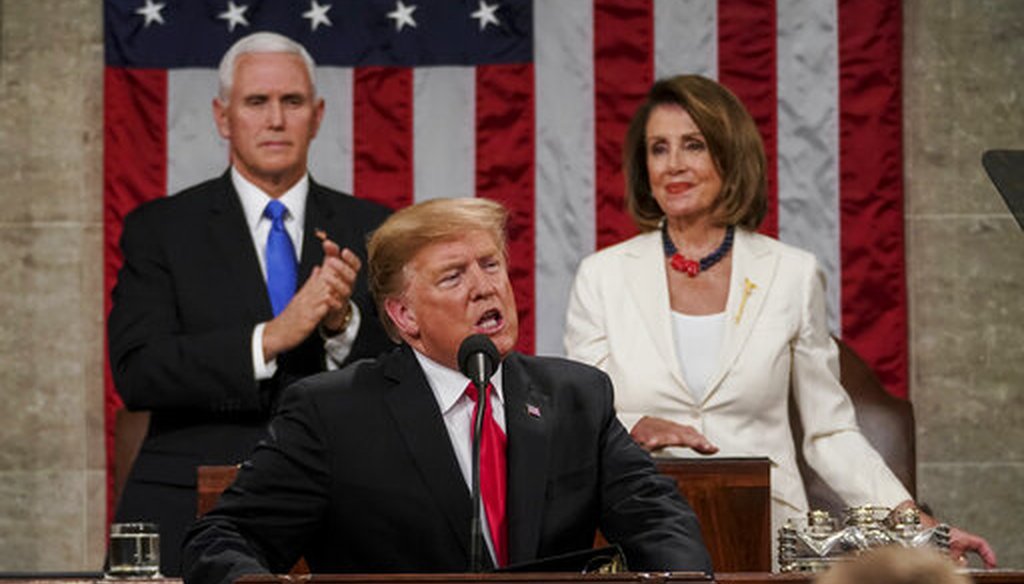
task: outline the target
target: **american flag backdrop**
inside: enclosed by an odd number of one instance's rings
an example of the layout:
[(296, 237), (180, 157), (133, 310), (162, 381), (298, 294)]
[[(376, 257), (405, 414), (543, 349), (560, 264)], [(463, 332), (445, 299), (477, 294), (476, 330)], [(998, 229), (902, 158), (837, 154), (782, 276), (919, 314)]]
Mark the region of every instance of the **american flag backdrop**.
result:
[[(622, 205), (621, 143), (631, 114), (655, 78), (685, 72), (717, 78), (741, 97), (759, 125), (769, 154), (770, 212), (762, 231), (814, 252), (827, 275), (830, 324), (874, 369), (892, 393), (906, 396), (907, 341), (903, 230), (901, 124), (901, 0), (106, 0), (104, 203), (106, 308), (121, 260), (118, 245), (122, 220), (134, 206), (219, 174), (227, 167), (227, 146), (217, 135), (211, 115), (219, 57), (238, 38), (261, 29), (281, 32), (304, 44), (318, 63), (317, 86), (327, 105), (324, 123), (311, 151), (310, 173), (321, 183), (396, 208), (433, 197), (478, 196), (500, 200), (510, 209), (511, 265), (521, 316), (521, 351), (561, 355), (561, 337), (570, 284), (581, 257), (635, 233)], [(108, 429), (120, 403), (106, 372)]]

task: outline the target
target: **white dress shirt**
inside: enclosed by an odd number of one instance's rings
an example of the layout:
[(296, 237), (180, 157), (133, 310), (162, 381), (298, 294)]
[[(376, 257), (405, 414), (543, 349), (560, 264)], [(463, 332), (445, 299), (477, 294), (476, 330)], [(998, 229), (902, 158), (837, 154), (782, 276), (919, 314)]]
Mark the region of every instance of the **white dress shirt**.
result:
[[(264, 210), (272, 198), (244, 177), (232, 166), (231, 177), (234, 188), (238, 194), (264, 279), (266, 280), (266, 244), (272, 221), (264, 216)], [(296, 253), (296, 262), (302, 257), (303, 231), (306, 204), (309, 188), (308, 173), (278, 199), (288, 210), (284, 218), (285, 227)], [(359, 328), (360, 316), (357, 306), (350, 301), (352, 316), (345, 331), (331, 337), (323, 336), (328, 368), (337, 369), (350, 352)], [(269, 379), (277, 370), (276, 358), (269, 361), (264, 360), (263, 339), (264, 322), (254, 326), (251, 344), (254, 376), (256, 380)], [(297, 281), (297, 287), (301, 287), (301, 283)]]
[[(464, 394), (470, 380), (460, 372), (453, 370), (438, 363), (414, 350), (415, 355), (423, 371), (441, 412), (458, 463), (469, 492), (472, 493), (472, 446), (471, 435), (473, 407), (473, 402)], [(500, 364), (490, 380), (494, 390), (490, 395), (492, 416), (502, 430), (506, 433), (502, 383), (502, 368)], [(484, 538), (492, 560), (497, 563), (486, 515), (481, 498), (481, 516)]]

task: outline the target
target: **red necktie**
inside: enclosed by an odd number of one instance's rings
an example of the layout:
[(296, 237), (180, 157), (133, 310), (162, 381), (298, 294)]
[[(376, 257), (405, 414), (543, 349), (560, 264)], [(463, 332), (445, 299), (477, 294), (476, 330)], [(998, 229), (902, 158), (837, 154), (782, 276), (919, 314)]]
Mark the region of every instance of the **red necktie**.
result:
[[(480, 450), (480, 470), (481, 494), (498, 565), (504, 566), (508, 564), (506, 503), (506, 436), (492, 415), (490, 393), (495, 390), (489, 383), (485, 391), (483, 425)], [(474, 403), (473, 418), (474, 420), (479, 406), (476, 388), (471, 382), (466, 390), (466, 394)], [(471, 425), (471, 439), (474, 430)]]

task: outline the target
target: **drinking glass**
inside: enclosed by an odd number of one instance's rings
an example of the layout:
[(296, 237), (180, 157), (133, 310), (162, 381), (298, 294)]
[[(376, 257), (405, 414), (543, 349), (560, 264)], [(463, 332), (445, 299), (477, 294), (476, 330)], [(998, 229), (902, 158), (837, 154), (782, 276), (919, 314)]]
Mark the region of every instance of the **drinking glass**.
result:
[(158, 525), (152, 523), (134, 522), (132, 523), (115, 523), (111, 525), (109, 548), (109, 559), (106, 576), (116, 578), (161, 578), (159, 571), (160, 558)]

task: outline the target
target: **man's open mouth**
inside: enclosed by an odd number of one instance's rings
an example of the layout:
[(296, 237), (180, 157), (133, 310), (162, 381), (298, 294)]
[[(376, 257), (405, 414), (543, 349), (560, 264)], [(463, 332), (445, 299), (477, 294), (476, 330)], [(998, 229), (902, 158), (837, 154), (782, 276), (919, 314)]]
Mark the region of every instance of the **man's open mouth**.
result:
[(476, 323), (476, 328), (481, 332), (486, 333), (493, 332), (500, 329), (503, 323), (503, 318), (501, 312), (497, 309), (491, 309), (486, 311)]

